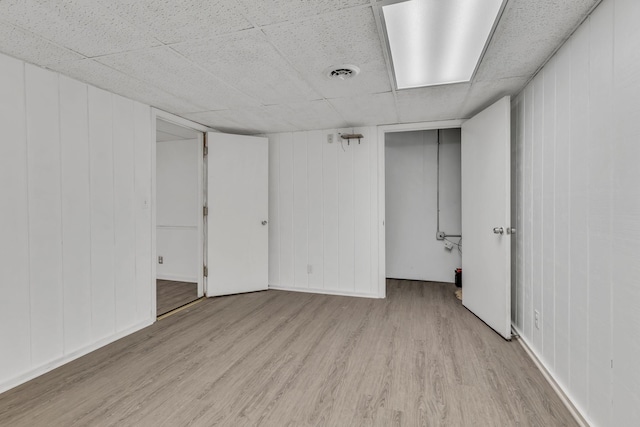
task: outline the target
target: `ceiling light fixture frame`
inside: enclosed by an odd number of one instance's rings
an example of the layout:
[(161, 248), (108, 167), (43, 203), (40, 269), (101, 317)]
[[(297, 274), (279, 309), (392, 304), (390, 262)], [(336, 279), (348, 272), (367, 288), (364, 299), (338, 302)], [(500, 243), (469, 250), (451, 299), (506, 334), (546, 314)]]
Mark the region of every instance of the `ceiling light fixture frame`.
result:
[(464, 82), (456, 82), (424, 85), (415, 87), (399, 88), (396, 76), (396, 71), (394, 65), (387, 31), (387, 27), (383, 11), (383, 7), (412, 0), (385, 0), (376, 3), (373, 7), (374, 17), (378, 27), (378, 31), (383, 49), (383, 54), (387, 67), (387, 71), (394, 91), (404, 91), (424, 87), (428, 87), (468, 83), (473, 82), (480, 66), (483, 60), (487, 50), (495, 34), (497, 27), (501, 20), (509, 0), (503, 0), (484, 45), (478, 60), (469, 80)]

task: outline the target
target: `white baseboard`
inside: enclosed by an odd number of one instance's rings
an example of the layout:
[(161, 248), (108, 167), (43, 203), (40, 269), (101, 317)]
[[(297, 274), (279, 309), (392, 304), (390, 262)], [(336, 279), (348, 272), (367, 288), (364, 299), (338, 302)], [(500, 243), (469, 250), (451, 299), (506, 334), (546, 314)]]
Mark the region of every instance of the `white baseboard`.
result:
[(332, 290), (312, 288), (296, 288), (283, 286), (273, 285), (269, 285), (267, 289), (274, 290), (278, 290), (308, 293), (321, 294), (343, 296), (369, 298), (377, 299), (382, 298), (378, 295), (374, 294), (353, 292), (336, 290)]
[(192, 277), (179, 276), (175, 275), (157, 274), (157, 276), (156, 276), (158, 280), (164, 280), (182, 282), (186, 282), (197, 283), (199, 279)]
[(563, 403), (577, 423), (582, 427), (589, 427), (590, 424), (582, 412), (573, 402), (566, 391), (555, 379), (551, 373), (547, 368), (515, 325), (512, 323), (512, 329), (517, 333), (512, 336), (523, 348), (527, 354), (541, 372)]
[(100, 340), (92, 344), (70, 353), (52, 361), (38, 367), (31, 369), (26, 372), (8, 380), (0, 383), (0, 393), (7, 391), (70, 362), (117, 340), (140, 330), (154, 323), (156, 318), (153, 318), (140, 323), (130, 328)]

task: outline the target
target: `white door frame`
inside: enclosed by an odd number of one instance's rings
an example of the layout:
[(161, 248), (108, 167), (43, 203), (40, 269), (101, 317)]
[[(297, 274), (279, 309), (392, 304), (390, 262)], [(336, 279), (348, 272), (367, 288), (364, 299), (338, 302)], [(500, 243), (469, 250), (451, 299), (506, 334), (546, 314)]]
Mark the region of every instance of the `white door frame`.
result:
[[(207, 132), (216, 131), (205, 126), (178, 116), (155, 108), (151, 108), (152, 137), (151, 152), (151, 240), (152, 267), (151, 272), (152, 283), (151, 290), (152, 311), (154, 318), (157, 311), (156, 289), (157, 263), (157, 189), (156, 175), (157, 157), (156, 159), (157, 151), (156, 140), (157, 136), (156, 121), (158, 119), (178, 125), (199, 132), (198, 163), (198, 180), (199, 184), (198, 193), (198, 202), (199, 206), (204, 206), (204, 181), (206, 177), (204, 175), (204, 153), (203, 148), (204, 134)], [(204, 234), (204, 215), (198, 223), (198, 257), (200, 266), (205, 266), (204, 253), (204, 247), (205, 243)], [(199, 269), (197, 285), (198, 287), (198, 296), (203, 296), (206, 292), (203, 267)]]
[(378, 126), (378, 213), (379, 222), (378, 227), (378, 240), (379, 244), (378, 257), (378, 298), (386, 298), (386, 246), (385, 223), (385, 204), (386, 200), (385, 185), (385, 134), (390, 133), (431, 130), (443, 129), (460, 128), (465, 120), (448, 120), (444, 121), (425, 122), (415, 123)]

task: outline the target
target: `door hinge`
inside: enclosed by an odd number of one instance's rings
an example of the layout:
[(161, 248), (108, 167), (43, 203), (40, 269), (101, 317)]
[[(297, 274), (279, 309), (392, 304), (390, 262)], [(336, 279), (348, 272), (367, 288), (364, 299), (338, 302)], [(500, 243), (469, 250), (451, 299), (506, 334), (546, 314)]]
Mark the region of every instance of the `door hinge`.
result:
[(203, 141), (203, 156), (207, 156), (208, 154), (208, 146), (206, 137), (205, 135), (205, 139)]
[(205, 266), (203, 268), (203, 275), (204, 277), (208, 277), (208, 268), (209, 267)]
[(208, 216), (208, 208), (209, 207), (205, 206), (203, 208), (203, 216), (206, 216), (204, 217)]

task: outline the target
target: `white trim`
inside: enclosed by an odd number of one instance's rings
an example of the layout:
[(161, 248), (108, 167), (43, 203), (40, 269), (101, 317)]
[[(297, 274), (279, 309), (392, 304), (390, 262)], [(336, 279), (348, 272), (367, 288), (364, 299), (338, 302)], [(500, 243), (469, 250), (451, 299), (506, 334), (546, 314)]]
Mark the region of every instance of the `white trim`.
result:
[(568, 410), (580, 427), (589, 427), (590, 425), (583, 413), (573, 402), (566, 390), (556, 381), (552, 374), (538, 357), (521, 332), (513, 322), (511, 326), (514, 332), (516, 333), (511, 335), (521, 346), (542, 374), (545, 379), (550, 385), (554, 391)]
[[(158, 281), (159, 280), (163, 280), (181, 282), (197, 283), (198, 282), (198, 278), (197, 277), (193, 277), (174, 275), (161, 274), (157, 276)], [(201, 295), (197, 296), (201, 298)]]
[(100, 348), (116, 341), (126, 336), (152, 325), (156, 319), (154, 315), (154, 317), (125, 330), (87, 346), (33, 369), (1, 383), (0, 384), (0, 393), (3, 393), (13, 388), (18, 386), (68, 363)]
[(318, 294), (329, 295), (344, 296), (355, 297), (368, 298), (372, 298), (374, 299), (385, 298), (373, 293), (362, 293), (346, 291), (332, 290), (323, 289), (315, 288), (296, 288), (273, 285), (269, 285), (267, 290), (275, 290), (296, 292)]
[(378, 245), (378, 277), (377, 298), (386, 298), (386, 246), (385, 223), (385, 134), (388, 133), (430, 130), (460, 128), (465, 120), (446, 120), (444, 121), (424, 122), (378, 126), (378, 133), (377, 137), (378, 143)]
[(151, 278), (152, 283), (150, 287), (151, 313), (157, 313), (157, 284), (156, 280), (157, 268), (157, 237), (156, 198), (156, 180), (157, 146), (157, 116), (159, 110), (151, 108), (151, 157), (151, 200), (150, 204), (151, 212)]
[(203, 207), (205, 206), (204, 193), (204, 160), (204, 132), (200, 132), (197, 139), (198, 149), (198, 192), (199, 220), (197, 225), (198, 245), (197, 254), (199, 261), (197, 283), (197, 294), (198, 298), (204, 296), (204, 266), (206, 262), (204, 258), (204, 250), (203, 248), (206, 242), (204, 229), (205, 223), (205, 219), (203, 211)]

